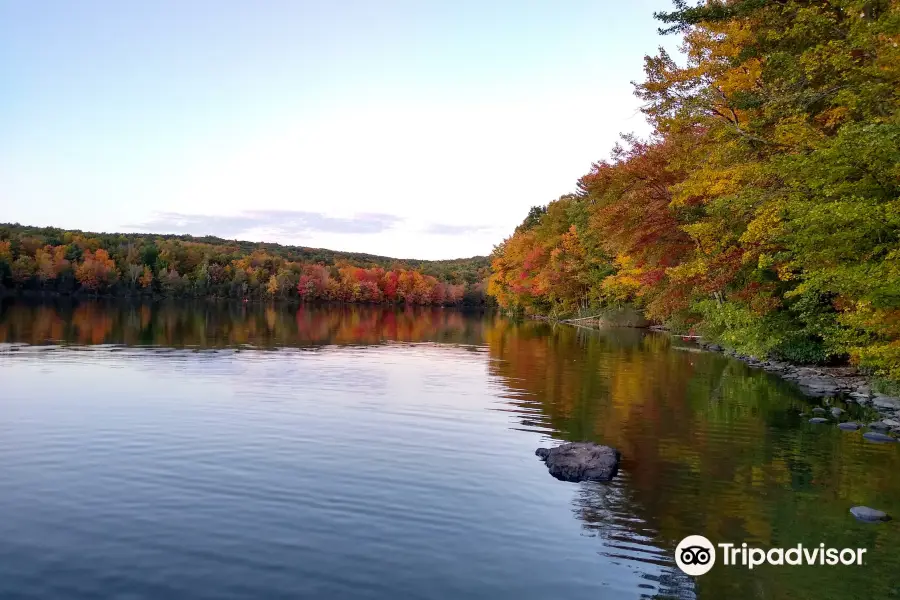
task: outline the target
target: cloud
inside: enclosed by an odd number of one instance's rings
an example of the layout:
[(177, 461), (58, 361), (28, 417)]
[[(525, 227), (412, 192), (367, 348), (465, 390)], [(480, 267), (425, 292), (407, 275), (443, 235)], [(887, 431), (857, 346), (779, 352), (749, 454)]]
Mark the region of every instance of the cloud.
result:
[(425, 233), (439, 235), (454, 235), (471, 234), (491, 231), (493, 228), (489, 226), (479, 225), (461, 225), (439, 224), (431, 224), (425, 231)]
[(271, 235), (288, 237), (293, 235), (307, 233), (368, 234), (380, 233), (389, 229), (403, 220), (398, 216), (380, 213), (361, 213), (348, 218), (328, 216), (322, 213), (305, 211), (277, 210), (242, 211), (236, 215), (204, 215), (169, 212), (156, 213), (148, 220), (142, 223), (126, 226), (154, 233), (188, 233), (194, 235), (212, 235), (228, 238), (232, 238), (249, 231), (265, 231)]

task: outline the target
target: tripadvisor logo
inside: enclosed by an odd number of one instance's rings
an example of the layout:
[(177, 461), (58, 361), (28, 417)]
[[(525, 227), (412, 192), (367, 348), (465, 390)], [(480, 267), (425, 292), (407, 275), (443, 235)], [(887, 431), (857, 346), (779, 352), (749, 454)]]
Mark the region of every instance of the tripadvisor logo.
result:
[(705, 536), (691, 535), (683, 539), (676, 548), (675, 555), (676, 564), (685, 573), (692, 576), (698, 576), (706, 573), (715, 565), (716, 553), (713, 545)]
[(826, 548), (823, 543), (811, 548), (799, 544), (790, 548), (774, 548), (767, 550), (748, 546), (745, 542), (738, 546), (732, 543), (720, 543), (715, 545), (706, 537), (698, 535), (690, 535), (680, 541), (675, 550), (675, 562), (686, 575), (697, 576), (705, 574), (715, 565), (718, 551), (722, 565), (746, 567), (751, 570), (756, 567), (765, 564), (778, 566), (817, 565), (863, 565), (863, 555), (868, 551), (864, 548)]

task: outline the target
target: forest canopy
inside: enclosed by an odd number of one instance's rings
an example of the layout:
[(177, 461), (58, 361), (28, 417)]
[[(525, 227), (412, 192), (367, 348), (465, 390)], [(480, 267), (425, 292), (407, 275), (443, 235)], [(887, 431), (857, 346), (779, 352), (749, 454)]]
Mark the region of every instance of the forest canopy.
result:
[(271, 298), (353, 302), (449, 305), (454, 304), (480, 305), (485, 303), (484, 281), (489, 271), (489, 257), (434, 261), (393, 259), (386, 257), (293, 246), (226, 240), (210, 236), (98, 233), (4, 224), (0, 226), (0, 290), (19, 292), (253, 299)]
[(679, 0), (671, 12), (657, 13), (662, 32), (682, 35), (683, 57), (672, 57), (663, 48), (645, 58), (645, 78), (634, 87), (654, 132), (644, 140), (629, 135), (577, 182), (577, 191), (530, 211), (525, 221), (493, 252), (489, 292), (507, 309), (564, 317), (625, 303), (641, 307), (649, 318), (682, 331), (693, 330), (745, 353), (810, 363), (847, 359), (879, 375), (900, 379), (900, 42), (900, 3), (895, 0), (728, 0), (691, 5)]

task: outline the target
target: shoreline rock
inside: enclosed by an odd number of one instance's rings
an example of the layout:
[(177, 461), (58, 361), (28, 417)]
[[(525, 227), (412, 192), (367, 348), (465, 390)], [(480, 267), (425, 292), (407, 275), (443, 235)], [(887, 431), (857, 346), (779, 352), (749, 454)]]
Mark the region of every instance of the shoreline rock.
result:
[(863, 434), (863, 438), (870, 442), (879, 443), (896, 443), (899, 441), (897, 439), (888, 435), (882, 433), (876, 432), (867, 432)]
[(621, 453), (614, 448), (589, 442), (573, 442), (550, 448), (539, 448), (535, 451), (535, 455), (545, 462), (551, 475), (560, 480), (573, 482), (588, 481), (609, 481), (617, 474)]
[(864, 506), (855, 506), (850, 509), (850, 513), (858, 520), (863, 522), (872, 523), (888, 521), (892, 519), (892, 517), (883, 511)]

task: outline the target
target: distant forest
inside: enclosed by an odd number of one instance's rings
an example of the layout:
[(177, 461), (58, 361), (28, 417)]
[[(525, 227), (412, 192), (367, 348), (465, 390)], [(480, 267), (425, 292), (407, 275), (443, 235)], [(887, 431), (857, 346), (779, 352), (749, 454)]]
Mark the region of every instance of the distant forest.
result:
[(491, 264), (487, 256), (435, 261), (404, 259), (304, 247), (223, 239), (211, 236), (98, 233), (0, 223), (0, 292), (7, 294), (43, 294), (256, 299), (275, 299), (428, 305), (483, 305), (488, 302), (484, 291)]

